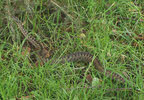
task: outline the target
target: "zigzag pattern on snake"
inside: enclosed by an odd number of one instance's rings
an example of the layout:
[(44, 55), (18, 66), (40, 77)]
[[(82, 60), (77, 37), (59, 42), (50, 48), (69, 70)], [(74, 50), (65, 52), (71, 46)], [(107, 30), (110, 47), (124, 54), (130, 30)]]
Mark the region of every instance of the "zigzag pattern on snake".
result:
[[(60, 58), (59, 61), (59, 63), (72, 62), (79, 61), (88, 62), (88, 63), (93, 61), (94, 66), (95, 66), (96, 69), (101, 72), (104, 73), (104, 71), (107, 77), (108, 76), (112, 76), (112, 79), (115, 79), (122, 82), (125, 82), (125, 79), (118, 74), (116, 73), (112, 73), (112, 72), (107, 70), (106, 73), (105, 71), (103, 67), (101, 65), (97, 58), (96, 58), (93, 60), (93, 55), (92, 55), (88, 52), (77, 52), (70, 54), (66, 56)], [(28, 33), (26, 30), (25, 31), (22, 25), (22, 22), (17, 18), (16, 17), (12, 17), (13, 20), (16, 21), (17, 24), (20, 29), (25, 37), (29, 34)], [(27, 38), (30, 43), (37, 48), (41, 48), (42, 49), (39, 43), (37, 43), (37, 41), (33, 38), (29, 36), (28, 38)], [(58, 62), (57, 60), (53, 60), (55, 61), (52, 61), (52, 63), (56, 63)], [(40, 50), (43, 51), (44, 51), (45, 50)], [(41, 52), (43, 53), (45, 52)]]
[[(56, 60), (52, 61), (52, 64), (56, 63), (60, 63), (71, 62), (80, 61), (89, 63), (93, 61), (93, 65), (94, 65), (95, 69), (96, 69), (100, 72), (104, 73), (105, 70), (104, 69), (101, 65), (98, 59), (96, 58), (93, 60), (93, 55), (92, 55), (88, 52), (76, 52), (62, 57), (58, 60)], [(118, 74), (116, 73), (112, 73), (112, 72), (107, 70), (105, 73), (107, 76), (112, 76), (112, 79), (115, 79), (122, 82), (125, 82), (125, 79)]]

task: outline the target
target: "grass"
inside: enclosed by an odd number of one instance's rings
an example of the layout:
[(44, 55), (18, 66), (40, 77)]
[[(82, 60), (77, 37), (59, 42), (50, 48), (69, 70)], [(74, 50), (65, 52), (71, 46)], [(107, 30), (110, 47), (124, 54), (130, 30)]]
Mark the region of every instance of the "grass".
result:
[[(144, 70), (143, 68), (144, 64), (144, 53), (143, 55), (144, 47), (144, 41), (134, 38), (144, 34), (144, 8), (143, 10), (144, 3), (142, 0), (124, 0), (126, 1), (120, 0), (117, 1), (113, 0), (86, 0), (88, 1), (80, 0), (58, 0), (55, 4), (50, 2), (46, 0), (39, 0), (22, 2), (17, 0), (7, 3), (3, 0), (4, 1), (0, 1), (0, 45), (0, 99), (27, 99), (62, 99), (79, 100), (86, 99), (84, 100), (99, 99), (109, 100), (116, 99), (121, 99), (128, 100), (126, 99), (142, 100), (144, 96), (144, 82), (143, 84)], [(126, 83), (113, 82), (111, 79), (104, 76), (94, 69), (93, 64), (87, 65), (80, 63), (68, 63), (63, 65), (59, 64), (55, 65), (50, 65), (48, 61), (44, 66), (40, 66), (42, 65), (34, 66), (33, 56), (28, 55), (26, 56), (21, 54), (24, 50), (23, 47), (27, 47), (31, 48), (31, 55), (37, 55), (34, 48), (31, 44), (27, 42), (27, 38), (23, 38), (22, 34), (19, 30), (17, 26), (12, 20), (8, 20), (8, 15), (6, 7), (7, 5), (10, 9), (10, 13), (17, 16), (24, 23), (24, 27), (29, 33), (36, 37), (36, 41), (40, 41), (46, 45), (52, 56), (52, 59), (71, 53), (78, 51), (87, 51), (94, 55), (98, 57), (101, 63), (105, 68), (117, 73), (123, 76), (123, 72), (127, 72), (130, 78)], [(103, 81), (97, 84), (102, 86), (88, 89), (82, 87), (85, 83), (84, 79), (80, 78), (81, 71), (74, 69), (79, 66), (80, 67), (86, 67), (91, 69), (93, 78), (98, 78)], [(118, 88), (132, 88), (132, 90), (112, 91), (106, 89), (115, 89)], [(86, 85), (91, 87), (93, 85), (87, 83)], [(12, 31), (11, 24), (13, 28)]]

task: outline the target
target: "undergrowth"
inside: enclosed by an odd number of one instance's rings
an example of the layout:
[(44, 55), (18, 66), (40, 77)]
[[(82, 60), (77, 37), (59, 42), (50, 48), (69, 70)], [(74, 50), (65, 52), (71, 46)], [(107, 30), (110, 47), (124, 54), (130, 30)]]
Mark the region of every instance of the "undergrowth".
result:
[[(87, 99), (91, 100), (93, 99), (112, 100), (121, 99), (126, 100), (131, 99), (138, 100), (142, 100), (144, 96), (144, 82), (143, 84), (144, 70), (143, 68), (144, 64), (144, 43), (143, 39), (144, 35), (144, 2), (141, 0), (56, 0), (58, 1), (50, 0), (33, 0), (35, 1), (27, 0), (16, 0), (12, 1), (8, 0), (2, 0), (0, 3), (0, 99), (27, 99), (62, 99), (78, 100)], [(123, 83), (114, 80), (95, 70), (93, 64), (75, 63), (71, 63), (51, 65), (50, 63), (51, 59), (55, 59), (60, 57), (78, 51), (82, 51), (89, 52), (98, 58), (104, 68), (120, 74), (122, 76), (128, 75), (129, 79), (125, 78), (127, 82)], [(37, 50), (28, 42), (27, 37), (23, 36), (19, 28), (16, 24), (9, 16), (17, 16), (23, 23), (24, 30), (27, 30), (30, 35), (35, 36), (36, 40), (44, 44), (48, 50), (51, 58), (43, 65), (39, 64), (35, 65), (38, 55)], [(98, 79), (94, 85), (86, 80), (87, 74), (91, 73), (92, 79)], [(79, 70), (84, 67), (92, 69), (86, 73), (81, 70)], [(30, 48), (30, 52), (26, 49), (26, 48)]]

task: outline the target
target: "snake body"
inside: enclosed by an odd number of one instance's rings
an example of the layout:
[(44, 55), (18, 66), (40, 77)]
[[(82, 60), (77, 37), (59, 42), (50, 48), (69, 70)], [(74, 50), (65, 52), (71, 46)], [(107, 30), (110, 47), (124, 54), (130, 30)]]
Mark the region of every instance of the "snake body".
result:
[(93, 62), (93, 64), (95, 68), (96, 69), (100, 72), (104, 73), (104, 71), (106, 75), (107, 76), (111, 76), (113, 80), (114, 79), (115, 79), (122, 82), (125, 82), (125, 79), (118, 74), (116, 73), (112, 73), (112, 72), (108, 70), (105, 72), (105, 70), (104, 69), (97, 58), (93, 59), (95, 57), (88, 52), (74, 52), (76, 53), (69, 54), (60, 58), (59, 60), (55, 60), (51, 62), (53, 63), (57, 63), (58, 61), (58, 63), (73, 62), (78, 61), (87, 62), (88, 63)]
[(25, 37), (27, 37), (27, 40), (36, 48), (41, 48), (40, 44), (36, 42), (35, 38), (31, 37), (33, 36), (28, 36), (28, 32), (24, 29), (22, 23), (18, 18), (13, 16), (12, 18), (16, 23), (24, 36)]
[[(118, 74), (116, 73), (114, 73), (110, 71), (106, 70), (106, 73), (104, 69), (96, 57), (93, 61), (93, 57), (94, 58), (89, 52), (76, 52), (62, 57), (59, 59), (60, 64), (61, 63), (70, 62), (80, 61), (85, 62), (89, 62), (87, 63), (92, 62), (93, 62), (93, 63), (95, 67), (98, 71), (103, 73), (105, 72), (106, 76), (111, 76), (113, 80), (114, 79), (115, 79), (122, 82), (125, 82), (125, 79)], [(23, 27), (22, 23), (18, 18), (14, 17), (11, 18), (17, 23), (17, 24), (19, 28), (25, 37), (29, 34), (28, 33)], [(41, 48), (42, 49), (39, 43), (36, 42), (35, 39), (29, 36), (28, 38), (27, 38), (30, 43), (37, 48)], [(53, 60), (55, 61), (52, 61), (52, 63), (57, 63), (57, 60)], [(44, 53), (43, 50), (41, 50), (43, 54)], [(47, 61), (46, 59), (45, 61)]]

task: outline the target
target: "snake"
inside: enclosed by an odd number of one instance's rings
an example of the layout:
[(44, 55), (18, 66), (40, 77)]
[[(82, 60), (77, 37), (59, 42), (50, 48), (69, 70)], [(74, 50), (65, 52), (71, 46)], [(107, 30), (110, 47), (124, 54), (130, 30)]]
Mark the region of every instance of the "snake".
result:
[[(93, 64), (96, 70), (97, 69), (99, 72), (104, 73), (105, 73), (106, 76), (111, 77), (111, 78), (119, 81), (124, 83), (125, 81), (125, 79), (120, 75), (116, 73), (109, 70), (106, 70), (105, 72), (104, 66), (103, 68), (101, 64), (98, 59), (99, 58), (94, 57), (93, 55), (88, 52), (84, 52), (82, 51), (80, 52), (75, 52), (71, 54), (69, 54), (65, 56), (64, 56), (57, 60), (53, 60), (51, 64), (58, 63), (74, 62), (79, 61), (88, 63), (93, 62)], [(11, 18), (17, 23), (17, 24), (19, 28), (25, 37), (29, 34), (28, 33), (23, 27), (22, 23), (18, 18), (14, 17)], [(33, 46), (37, 48), (41, 48), (42, 49), (39, 43), (37, 43), (35, 39), (31, 37), (27, 37), (27, 39)], [(46, 62), (49, 60), (47, 59), (46, 58), (44, 62)], [(43, 51), (45, 50), (40, 50)], [(95, 58), (94, 60), (92, 59)]]
[(105, 72), (104, 66), (103, 68), (100, 62), (97, 57), (95, 57), (91, 54), (89, 52), (85, 52), (81, 51), (82, 52), (75, 52), (71, 54), (65, 55), (67, 56), (62, 56), (62, 57), (56, 60), (52, 60), (51, 64), (60, 63), (65, 64), (63, 63), (70, 62), (77, 62), (78, 61), (86, 63), (91, 63), (92, 62), (96, 70), (97, 70), (102, 73), (105, 73), (106, 76), (111, 77), (111, 78), (121, 82), (124, 83), (125, 81), (125, 79), (120, 75), (116, 73), (109, 70), (106, 70)]

